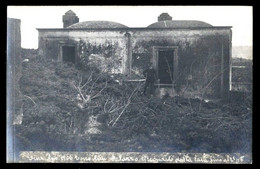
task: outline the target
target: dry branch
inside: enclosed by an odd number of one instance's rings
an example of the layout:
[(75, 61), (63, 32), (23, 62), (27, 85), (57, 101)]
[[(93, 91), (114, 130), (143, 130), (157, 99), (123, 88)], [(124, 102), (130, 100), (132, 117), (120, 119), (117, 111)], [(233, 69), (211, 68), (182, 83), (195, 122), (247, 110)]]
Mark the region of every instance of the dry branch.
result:
[(139, 84), (138, 87), (135, 88), (129, 97), (126, 104), (125, 105), (123, 109), (112, 125), (113, 128), (114, 126), (118, 120), (124, 112), (129, 105), (130, 105), (132, 97), (133, 97), (136, 92), (137, 88), (138, 90)]
[(97, 77), (93, 83), (90, 89), (91, 90), (85, 90), (84, 94), (85, 93), (88, 93), (85, 95), (83, 94), (83, 90), (92, 80), (93, 70), (90, 75), (85, 83), (86, 84), (81, 85), (82, 81), (82, 76), (80, 76), (79, 80), (78, 85), (75, 85), (73, 82), (72, 85), (74, 89), (76, 89), (77, 92), (81, 99), (78, 98), (78, 101), (80, 101), (80, 103), (78, 103), (78, 105), (82, 110), (86, 105), (86, 104), (90, 102), (93, 99), (99, 96), (103, 90), (107, 87), (107, 81), (106, 79), (105, 85), (97, 94), (93, 95), (91, 95), (91, 93), (93, 89), (93, 88), (96, 84), (97, 80), (101, 77), (99, 76)]
[(201, 104), (204, 97), (204, 95), (207, 89), (215, 79), (224, 73), (224, 71), (228, 69), (230, 67), (226, 67), (228, 68), (223, 69), (220, 73), (216, 74), (211, 80), (202, 90), (203, 90), (202, 95), (200, 101), (199, 107), (199, 111), (201, 111)]
[(25, 97), (29, 99), (33, 102), (36, 107), (37, 105), (34, 100), (30, 97), (26, 95), (22, 95)]

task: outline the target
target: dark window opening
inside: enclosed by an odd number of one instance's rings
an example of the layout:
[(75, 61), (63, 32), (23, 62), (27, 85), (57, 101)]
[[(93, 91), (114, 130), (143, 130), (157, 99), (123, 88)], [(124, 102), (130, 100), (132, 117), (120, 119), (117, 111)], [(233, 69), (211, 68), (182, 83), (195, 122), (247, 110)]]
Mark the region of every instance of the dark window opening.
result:
[(172, 50), (167, 50), (165, 51), (159, 51), (158, 64), (158, 78), (160, 79), (160, 83), (163, 84), (172, 84), (174, 79), (173, 80), (174, 75), (173, 77), (174, 71), (173, 73), (174, 67), (174, 51)]
[(63, 46), (62, 49), (62, 54), (63, 62), (70, 62), (75, 63), (75, 46)]

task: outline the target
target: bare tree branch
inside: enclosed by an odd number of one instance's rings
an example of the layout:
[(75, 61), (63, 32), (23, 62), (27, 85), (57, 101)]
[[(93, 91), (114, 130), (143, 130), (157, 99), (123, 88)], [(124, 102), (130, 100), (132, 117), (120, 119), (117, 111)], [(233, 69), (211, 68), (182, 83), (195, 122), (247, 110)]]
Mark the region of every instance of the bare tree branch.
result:
[(136, 87), (131, 94), (128, 99), (126, 104), (125, 105), (123, 109), (112, 125), (113, 128), (114, 126), (118, 120), (125, 111), (127, 107), (128, 107), (131, 102), (131, 98), (133, 97), (136, 92), (136, 90), (139, 88), (137, 87)]
[(34, 104), (34, 105), (38, 106), (37, 105), (34, 100), (30, 97), (26, 95), (22, 95), (25, 97), (30, 99)]

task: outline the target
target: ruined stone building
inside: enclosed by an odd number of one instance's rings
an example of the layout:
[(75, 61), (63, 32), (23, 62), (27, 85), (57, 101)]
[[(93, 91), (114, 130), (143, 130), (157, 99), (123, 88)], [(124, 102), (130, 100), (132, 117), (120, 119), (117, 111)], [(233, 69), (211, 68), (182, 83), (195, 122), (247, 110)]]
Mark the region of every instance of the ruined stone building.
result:
[(174, 20), (166, 13), (162, 13), (158, 18), (158, 22), (153, 23), (145, 27), (140, 28), (128, 27), (119, 23), (107, 21), (88, 21), (80, 22), (76, 14), (70, 10), (63, 15), (62, 19), (64, 28), (48, 29), (37, 29), (39, 33), (39, 52), (41, 55), (65, 62), (72, 62), (76, 64), (84, 63), (88, 64), (97, 62), (102, 66), (102, 70), (111, 73), (121, 73), (126, 75), (130, 79), (135, 79), (142, 78), (142, 72), (147, 67), (148, 63), (152, 63), (158, 74), (160, 81), (156, 85), (160, 87), (169, 87), (173, 86), (180, 91), (185, 90), (202, 91), (208, 96), (212, 96), (216, 98), (227, 97), (230, 88), (232, 35), (231, 26), (214, 26), (205, 22), (193, 20)]

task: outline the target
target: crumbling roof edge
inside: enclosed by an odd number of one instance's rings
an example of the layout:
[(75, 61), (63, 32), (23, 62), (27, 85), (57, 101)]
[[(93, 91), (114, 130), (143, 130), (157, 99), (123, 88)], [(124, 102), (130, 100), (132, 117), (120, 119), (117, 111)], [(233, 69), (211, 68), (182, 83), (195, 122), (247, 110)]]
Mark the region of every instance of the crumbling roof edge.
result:
[(7, 20), (15, 20), (19, 22), (21, 22), (21, 19), (9, 17), (7, 17)]
[(180, 28), (182, 27), (176, 28), (154, 28), (140, 27), (124, 28), (75, 28), (65, 28), (67, 29), (61, 28), (35, 28), (39, 31), (69, 31), (86, 30), (91, 30), (95, 31), (104, 30), (176, 30), (180, 29), (187, 30), (191, 30), (208, 29), (230, 29), (233, 27), (231, 26), (214, 26), (212, 27), (192, 27), (188, 28), (186, 27)]

